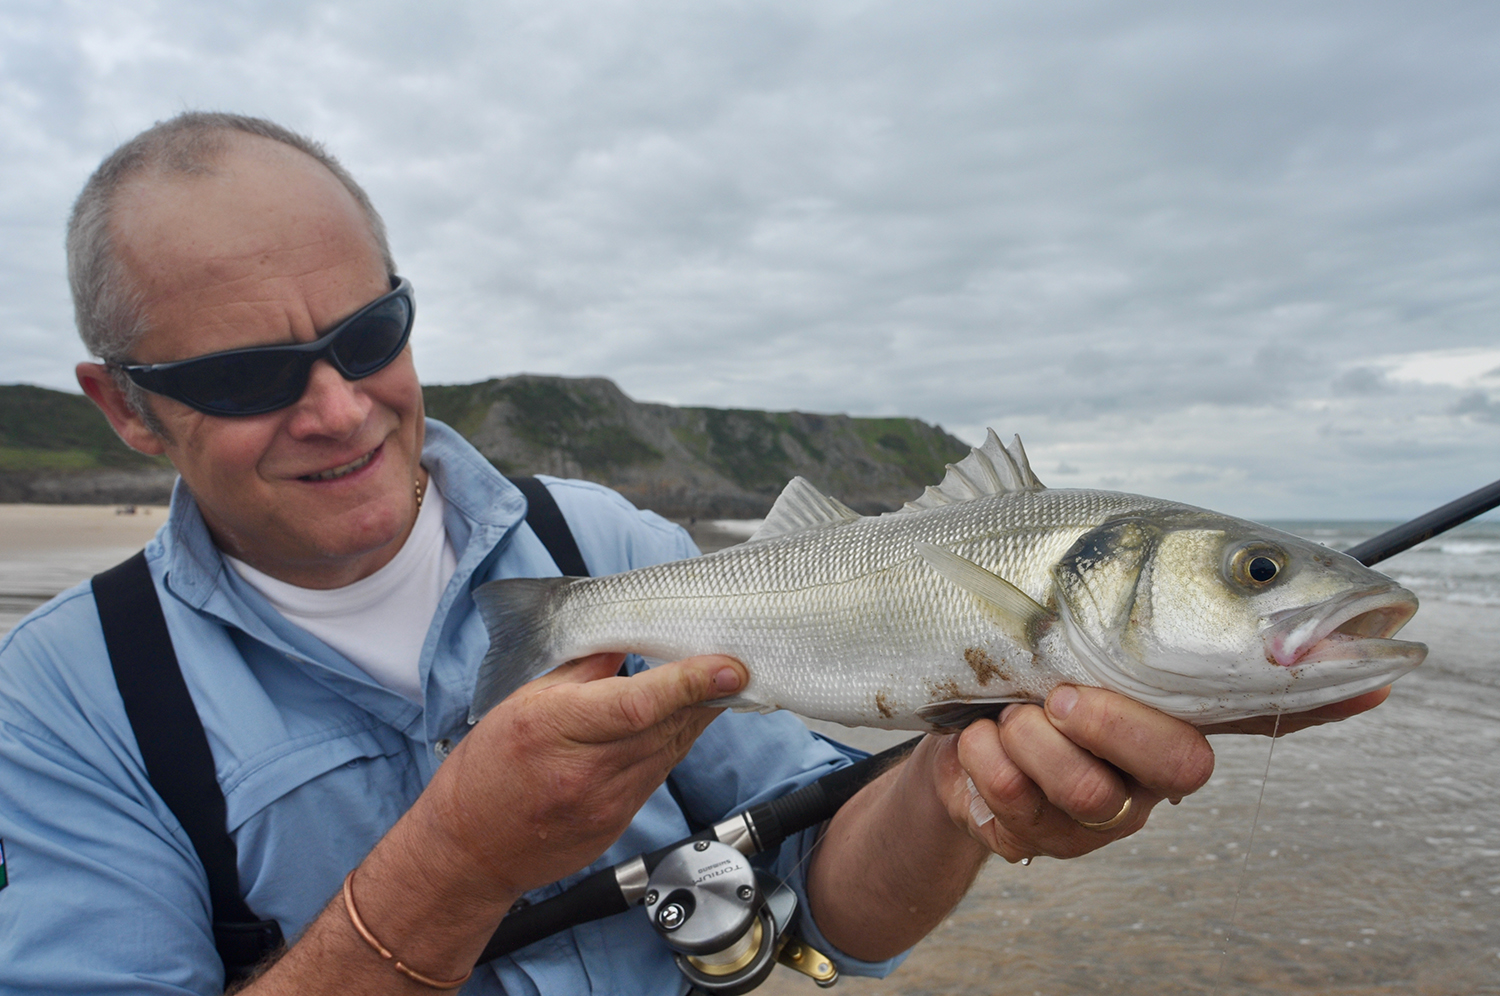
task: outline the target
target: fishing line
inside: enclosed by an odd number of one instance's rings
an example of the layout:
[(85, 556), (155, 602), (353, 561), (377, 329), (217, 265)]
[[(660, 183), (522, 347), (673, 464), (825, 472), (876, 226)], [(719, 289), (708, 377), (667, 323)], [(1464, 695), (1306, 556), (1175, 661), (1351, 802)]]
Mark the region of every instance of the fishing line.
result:
[(1244, 856), (1242, 867), (1231, 910), (1231, 917), (1224, 936), (1224, 945), (1217, 975), (1210, 996), (1218, 992), (1227, 963), (1229, 944), (1237, 918), (1237, 910), (1245, 882), (1266, 786), (1269, 776), (1280, 720), (1282, 715), (1280, 706), (1278, 705), (1265, 767)]
[[(783, 878), (777, 891), (792, 888), (787, 883), (805, 866), (822, 846), (833, 818), (832, 816), (815, 827), (816, 835), (812, 845), (808, 847)], [(885, 768), (869, 779), (871, 783), (884, 775), (909, 760), (908, 755), (893, 761)], [(898, 746), (915, 746), (915, 738)]]

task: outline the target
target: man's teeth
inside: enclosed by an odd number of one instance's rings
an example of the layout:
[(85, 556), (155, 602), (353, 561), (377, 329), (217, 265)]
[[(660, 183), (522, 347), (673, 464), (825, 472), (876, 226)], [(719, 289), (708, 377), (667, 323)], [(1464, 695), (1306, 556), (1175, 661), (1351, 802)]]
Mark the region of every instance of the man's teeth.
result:
[(361, 468), (370, 462), (375, 454), (375, 450), (347, 464), (321, 472), (304, 476), (303, 480), (316, 481), (323, 481), (335, 479), (344, 476)]

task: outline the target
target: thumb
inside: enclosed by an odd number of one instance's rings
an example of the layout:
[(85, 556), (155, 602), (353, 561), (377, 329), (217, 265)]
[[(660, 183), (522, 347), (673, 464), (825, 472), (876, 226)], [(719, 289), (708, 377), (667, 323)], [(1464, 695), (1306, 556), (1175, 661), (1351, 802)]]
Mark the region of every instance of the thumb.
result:
[(591, 710), (599, 739), (615, 739), (635, 734), (656, 725), (680, 710), (732, 694), (746, 685), (748, 676), (743, 664), (731, 658), (718, 655), (704, 655), (654, 667), (620, 683), (600, 683), (584, 686), (580, 702), (595, 701), (601, 708)]

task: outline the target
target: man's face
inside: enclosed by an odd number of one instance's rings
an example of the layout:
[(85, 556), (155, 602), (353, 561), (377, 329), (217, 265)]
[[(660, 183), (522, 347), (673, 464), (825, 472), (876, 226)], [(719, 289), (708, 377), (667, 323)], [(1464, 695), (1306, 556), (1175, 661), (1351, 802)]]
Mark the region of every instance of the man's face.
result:
[[(310, 341), (390, 288), (377, 248), (356, 202), (325, 168), (295, 150), (267, 140), (235, 136), (212, 176), (134, 182), (120, 193), (110, 227), (128, 270), (141, 293), (149, 329), (129, 359), (140, 364), (174, 361), (228, 349)], [(421, 393), (409, 347), (393, 363), (366, 379), (348, 382), (324, 360), (315, 364), (304, 396), (290, 407), (261, 415), (230, 418), (205, 415), (167, 397), (147, 395), (167, 432), (160, 445), (193, 493), (218, 546), (272, 576), (308, 587), (334, 587), (368, 575), (394, 557), (415, 519), (414, 489), (423, 436)]]

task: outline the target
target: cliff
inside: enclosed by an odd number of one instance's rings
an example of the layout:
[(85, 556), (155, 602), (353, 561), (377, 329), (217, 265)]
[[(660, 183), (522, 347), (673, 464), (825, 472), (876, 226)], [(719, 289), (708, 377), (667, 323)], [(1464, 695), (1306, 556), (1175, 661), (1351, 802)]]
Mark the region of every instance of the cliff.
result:
[[(893, 509), (942, 478), (944, 464), (964, 456), (968, 447), (941, 429), (913, 419), (708, 408), (683, 408), (633, 401), (608, 379), (521, 375), (474, 384), (424, 386), (427, 413), (455, 427), (504, 473), (544, 473), (595, 480), (616, 489), (637, 505), (674, 518), (749, 518), (764, 515), (787, 480), (799, 474), (863, 513)], [(164, 501), (173, 478), (169, 467), (124, 448), (86, 398), (33, 386), (0, 387), (0, 501), (83, 503)]]
[(27, 385), (0, 385), (0, 502), (87, 504), (165, 503), (176, 475), (168, 462), (136, 453), (120, 441), (98, 410), (84, 396)]

